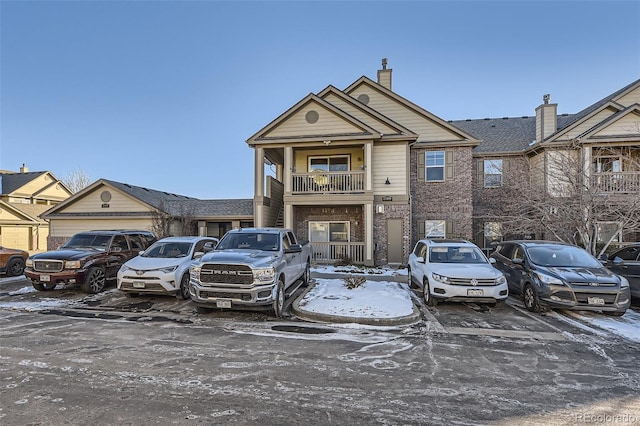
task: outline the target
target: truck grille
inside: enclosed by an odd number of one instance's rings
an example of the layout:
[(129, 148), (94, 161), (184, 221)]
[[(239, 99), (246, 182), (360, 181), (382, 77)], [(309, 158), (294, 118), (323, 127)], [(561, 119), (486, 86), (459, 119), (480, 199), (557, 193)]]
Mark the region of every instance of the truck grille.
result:
[(253, 283), (253, 272), (248, 266), (242, 265), (212, 264), (205, 264), (201, 267), (200, 276), (200, 280), (203, 285), (218, 283), (216, 284), (228, 284), (249, 285)]
[(63, 270), (63, 261), (57, 260), (35, 260), (33, 266), (34, 270), (38, 272), (59, 272)]

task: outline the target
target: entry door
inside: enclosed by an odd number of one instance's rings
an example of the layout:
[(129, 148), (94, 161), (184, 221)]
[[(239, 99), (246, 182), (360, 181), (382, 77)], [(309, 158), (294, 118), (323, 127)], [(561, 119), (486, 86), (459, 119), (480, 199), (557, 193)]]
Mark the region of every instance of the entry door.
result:
[(387, 252), (387, 263), (403, 263), (403, 228), (402, 230), (403, 223), (403, 219), (389, 219), (387, 222), (387, 237), (388, 241)]

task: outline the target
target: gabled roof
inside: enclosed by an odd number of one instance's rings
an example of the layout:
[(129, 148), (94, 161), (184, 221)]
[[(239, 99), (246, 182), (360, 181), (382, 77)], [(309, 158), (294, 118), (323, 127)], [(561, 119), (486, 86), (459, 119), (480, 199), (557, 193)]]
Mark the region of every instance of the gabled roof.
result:
[(177, 216), (185, 212), (191, 213), (196, 217), (200, 218), (213, 217), (220, 217), (243, 216), (253, 219), (253, 199), (229, 199), (203, 200), (191, 199), (178, 201), (174, 200), (168, 202), (167, 207), (168, 213)]
[(427, 120), (445, 129), (454, 134), (458, 135), (461, 139), (465, 139), (469, 142), (478, 144), (480, 142), (474, 136), (467, 133), (462, 129), (456, 127), (452, 124), (444, 120), (432, 113), (408, 100), (365, 76), (362, 76), (343, 91), (349, 95), (363, 85), (365, 85), (397, 103), (423, 117)]
[(629, 127), (624, 133), (614, 132), (606, 133), (606, 129), (611, 129), (615, 124), (620, 122), (629, 115), (636, 115), (633, 119), (634, 123), (640, 122), (640, 104), (634, 104), (612, 115), (591, 128), (587, 130), (578, 136), (579, 139), (589, 139), (593, 140), (597, 139), (601, 140), (608, 139), (616, 139), (621, 137), (628, 139), (631, 137), (640, 137), (640, 127), (636, 124), (634, 125), (637, 127)]
[(33, 172), (17, 173), (12, 172), (0, 173), (0, 194), (10, 194), (14, 192), (21, 187), (27, 184), (37, 178), (50, 172), (44, 171), (37, 172)]
[(21, 219), (18, 221), (23, 222), (44, 223), (44, 220), (39, 216), (50, 207), (49, 205), (16, 203), (5, 202), (0, 199), (0, 208), (10, 212)]

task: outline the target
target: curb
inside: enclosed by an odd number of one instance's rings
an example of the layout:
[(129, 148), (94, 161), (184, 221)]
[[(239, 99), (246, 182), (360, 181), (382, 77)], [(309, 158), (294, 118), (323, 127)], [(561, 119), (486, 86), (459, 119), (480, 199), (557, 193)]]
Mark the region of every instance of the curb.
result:
[(299, 301), (303, 300), (306, 294), (315, 287), (316, 283), (314, 282), (303, 291), (303, 292), (292, 304), (291, 309), (293, 314), (299, 319), (312, 322), (345, 324), (352, 323), (377, 326), (388, 326), (411, 325), (420, 322), (422, 318), (420, 312), (412, 301), (412, 314), (400, 317), (384, 318), (377, 318), (355, 317), (325, 314), (315, 312), (307, 311), (300, 307)]

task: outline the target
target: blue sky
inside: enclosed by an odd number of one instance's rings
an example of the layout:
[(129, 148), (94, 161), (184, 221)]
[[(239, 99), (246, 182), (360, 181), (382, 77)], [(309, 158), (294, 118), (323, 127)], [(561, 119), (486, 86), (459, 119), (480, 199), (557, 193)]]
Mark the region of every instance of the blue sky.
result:
[(446, 120), (532, 115), (547, 92), (561, 113), (575, 113), (640, 77), (640, 1), (511, 1), (486, 2), (388, 1), (260, 1), (0, 1), (0, 169), (17, 171), (24, 162), (31, 171), (49, 170), (61, 179), (78, 169), (94, 180), (104, 178), (204, 199), (253, 197), (253, 151), (245, 144), (247, 139), (309, 93), (317, 93), (330, 84), (343, 89), (363, 75), (375, 80), (383, 56), (389, 59), (395, 92)]

